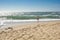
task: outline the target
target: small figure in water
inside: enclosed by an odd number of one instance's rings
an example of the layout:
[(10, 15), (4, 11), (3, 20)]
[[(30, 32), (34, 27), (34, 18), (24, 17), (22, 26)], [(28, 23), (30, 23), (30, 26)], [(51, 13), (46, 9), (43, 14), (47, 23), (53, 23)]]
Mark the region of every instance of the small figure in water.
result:
[(37, 16), (37, 26), (40, 27), (39, 18), (41, 17)]
[(37, 22), (39, 22), (39, 16), (37, 16)]

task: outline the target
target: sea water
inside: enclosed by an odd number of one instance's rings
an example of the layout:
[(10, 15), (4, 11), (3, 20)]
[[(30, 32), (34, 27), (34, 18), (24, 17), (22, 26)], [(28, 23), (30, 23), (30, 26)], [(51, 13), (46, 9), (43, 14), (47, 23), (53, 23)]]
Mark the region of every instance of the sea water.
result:
[[(7, 26), (9, 26), (10, 24), (10, 26), (18, 24), (26, 24), (36, 22), (38, 21), (35, 19), (30, 19), (28, 20), (0, 20), (0, 27)], [(59, 20), (60, 20), (60, 19), (39, 19), (40, 22), (45, 21), (54, 21), (57, 20), (55, 21)]]

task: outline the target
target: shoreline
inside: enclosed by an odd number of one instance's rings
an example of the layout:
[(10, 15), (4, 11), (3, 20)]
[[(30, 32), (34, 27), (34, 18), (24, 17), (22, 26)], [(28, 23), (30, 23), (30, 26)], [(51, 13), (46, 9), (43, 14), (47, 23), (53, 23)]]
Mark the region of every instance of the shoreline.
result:
[(9, 28), (7, 27), (12, 27), (20, 25), (20, 26), (33, 24), (40, 24), (38, 23), (44, 24), (45, 22), (45, 24), (50, 22), (54, 23), (55, 22), (60, 22), (60, 20), (55, 20), (51, 21), (41, 21), (37, 22), (37, 21), (32, 22), (34, 21), (26, 22), (20, 23), (22, 22), (18, 23), (19, 22), (13, 22), (9, 24), (5, 25), (5, 24), (0, 27), (0, 29)]
[[(29, 20), (1, 20), (0, 23), (0, 28), (6, 27), (9, 26), (21, 25), (34, 23), (37, 23), (37, 20), (35, 19), (31, 19)], [(60, 21), (60, 19), (39, 19), (39, 22), (51, 22)]]

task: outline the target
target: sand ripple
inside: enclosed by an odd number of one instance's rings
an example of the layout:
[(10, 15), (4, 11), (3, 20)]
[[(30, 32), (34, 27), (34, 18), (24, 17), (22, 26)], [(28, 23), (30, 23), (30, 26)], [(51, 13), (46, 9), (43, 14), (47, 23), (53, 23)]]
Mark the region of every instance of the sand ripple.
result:
[(60, 40), (60, 21), (58, 22), (47, 22), (35, 23), (26, 25), (22, 25), (22, 28), (21, 26), (20, 28), (21, 25), (19, 25), (15, 27), (11, 28), (7, 28), (3, 30), (0, 31), (0, 40)]

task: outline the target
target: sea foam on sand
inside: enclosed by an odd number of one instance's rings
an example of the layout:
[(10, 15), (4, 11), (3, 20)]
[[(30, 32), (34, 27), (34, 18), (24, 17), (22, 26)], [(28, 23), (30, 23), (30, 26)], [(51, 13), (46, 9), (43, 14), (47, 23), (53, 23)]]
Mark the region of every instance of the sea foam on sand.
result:
[[(20, 24), (18, 25), (22, 24), (25, 24), (37, 22), (37, 19), (29, 19), (27, 20), (0, 20), (0, 27), (5, 26), (10, 26)], [(39, 19), (40, 22), (49, 21), (56, 21), (60, 20), (60, 19)]]

